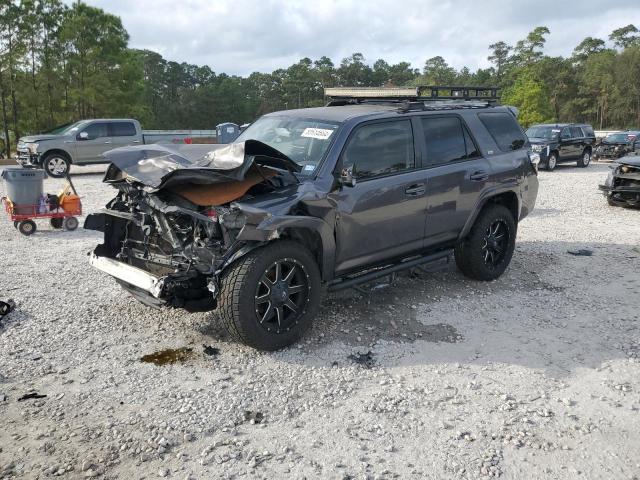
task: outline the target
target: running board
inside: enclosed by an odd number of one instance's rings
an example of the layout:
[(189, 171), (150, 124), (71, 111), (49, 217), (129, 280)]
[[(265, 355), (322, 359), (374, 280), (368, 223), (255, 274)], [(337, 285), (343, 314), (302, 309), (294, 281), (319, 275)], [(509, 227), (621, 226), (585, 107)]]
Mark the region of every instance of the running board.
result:
[(449, 249), (404, 261), (366, 273), (353, 277), (347, 277), (343, 279), (330, 282), (327, 288), (328, 292), (333, 292), (353, 287), (401, 271), (412, 268), (418, 267), (426, 271), (437, 271), (447, 266), (451, 263), (453, 255), (453, 249)]

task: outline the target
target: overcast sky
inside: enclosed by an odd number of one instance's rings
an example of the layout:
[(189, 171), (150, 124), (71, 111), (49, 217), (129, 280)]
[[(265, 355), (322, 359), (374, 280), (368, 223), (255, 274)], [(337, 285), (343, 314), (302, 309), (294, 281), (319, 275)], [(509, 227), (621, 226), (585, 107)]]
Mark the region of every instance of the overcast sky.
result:
[(353, 52), (362, 52), (370, 64), (380, 57), (391, 63), (407, 60), (420, 69), (427, 58), (441, 54), (456, 69), (465, 65), (473, 69), (487, 66), (488, 45), (500, 40), (513, 44), (538, 25), (546, 25), (551, 31), (545, 52), (551, 55), (569, 55), (574, 47), (587, 35), (606, 39), (613, 29), (632, 23), (640, 28), (640, 0), (582, 0), (578, 2), (559, 0), (455, 0), (312, 0), (305, 1), (283, 0), (84, 0), (88, 3), (120, 16), (130, 36), (130, 47), (155, 50), (170, 60), (210, 66), (215, 72), (246, 75), (254, 71), (269, 72), (281, 67), (286, 67), (304, 57), (315, 59), (327, 54), (336, 64)]

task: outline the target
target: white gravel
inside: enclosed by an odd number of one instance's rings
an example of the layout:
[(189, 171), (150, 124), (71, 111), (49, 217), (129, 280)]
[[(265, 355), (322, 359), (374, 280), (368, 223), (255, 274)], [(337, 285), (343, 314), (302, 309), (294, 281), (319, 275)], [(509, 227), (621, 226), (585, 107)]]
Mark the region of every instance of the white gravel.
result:
[[(469, 282), (455, 270), (413, 278), (401, 277), (393, 285), (364, 295), (351, 291), (327, 298), (313, 330), (302, 344), (279, 353), (263, 354), (226, 341), (214, 315), (152, 310), (131, 299), (108, 277), (88, 267), (86, 255), (100, 239), (97, 233), (51, 231), (43, 221), (34, 237), (22, 237), (6, 219), (0, 219), (0, 298), (14, 297), (19, 307), (0, 323), (0, 478), (216, 478), (430, 479), (499, 477), (509, 479), (573, 478), (632, 479), (640, 476), (640, 336), (638, 300), (640, 276), (640, 211), (609, 207), (596, 190), (608, 167), (595, 164), (584, 170), (566, 166), (540, 175), (541, 187), (536, 211), (521, 224), (516, 254), (506, 275), (492, 283)], [(83, 173), (73, 177), (87, 211), (98, 209), (114, 194), (97, 173)], [(160, 366), (139, 361), (142, 356), (166, 349), (191, 348), (178, 363)], [(366, 369), (347, 357), (371, 350), (374, 366)], [(592, 257), (571, 256), (566, 250), (593, 249)], [(47, 397), (18, 402), (18, 397), (34, 391)], [(204, 355), (203, 344), (220, 349), (217, 356)], [(46, 190), (55, 191), (62, 183), (47, 179)]]

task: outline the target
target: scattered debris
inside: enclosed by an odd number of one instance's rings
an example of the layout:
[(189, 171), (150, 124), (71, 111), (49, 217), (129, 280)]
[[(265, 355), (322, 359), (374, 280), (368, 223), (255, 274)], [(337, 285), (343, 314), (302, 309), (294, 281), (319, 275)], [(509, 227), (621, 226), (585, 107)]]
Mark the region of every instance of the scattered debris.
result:
[(375, 361), (373, 357), (373, 354), (370, 350), (366, 353), (362, 353), (350, 354), (348, 357), (349, 359), (365, 368), (369, 369), (375, 366)]
[(592, 250), (584, 249), (579, 249), (577, 250), (568, 250), (567, 253), (568, 253), (575, 256), (590, 256), (594, 255)]
[(264, 419), (264, 414), (260, 412), (246, 411), (244, 413), (244, 420), (247, 421), (252, 424), (257, 424), (261, 423)]
[(12, 299), (8, 299), (6, 302), (2, 301), (0, 301), (0, 318), (1, 318), (5, 316), (15, 309), (15, 303)]
[(159, 366), (169, 364), (186, 361), (193, 356), (193, 348), (184, 347), (179, 349), (167, 349), (143, 356), (140, 360), (145, 363), (152, 363)]
[(216, 356), (220, 353), (220, 349), (211, 346), (205, 345), (203, 345), (203, 352), (205, 355), (212, 356)]
[(48, 396), (47, 395), (36, 393), (38, 392), (33, 392), (24, 395), (19, 398), (18, 397), (18, 402), (21, 402), (26, 400), (46, 398)]

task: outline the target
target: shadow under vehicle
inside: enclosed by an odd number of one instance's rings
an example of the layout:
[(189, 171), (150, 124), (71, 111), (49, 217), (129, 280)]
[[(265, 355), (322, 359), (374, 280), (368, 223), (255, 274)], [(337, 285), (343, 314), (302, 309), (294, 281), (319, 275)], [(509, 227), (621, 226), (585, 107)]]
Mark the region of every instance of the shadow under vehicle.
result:
[(147, 305), (168, 305), (194, 311), (216, 309), (233, 338), (259, 349), (274, 350), (295, 342), (311, 324), (324, 292), (347, 288), (412, 267), (433, 268), (454, 261), (465, 275), (479, 280), (494, 280), (508, 267), (514, 250), (518, 222), (533, 210), (538, 188), (536, 155), (529, 153), (527, 138), (518, 124), (513, 109), (497, 105), (496, 88), (416, 87), (384, 89), (327, 89), (328, 103), (325, 107), (274, 112), (257, 120), (230, 146), (154, 146), (121, 148), (105, 153), (111, 163), (104, 180), (119, 191), (103, 210), (88, 217), (84, 227), (104, 232), (104, 241), (91, 255), (92, 266), (114, 277), (123, 287)]

